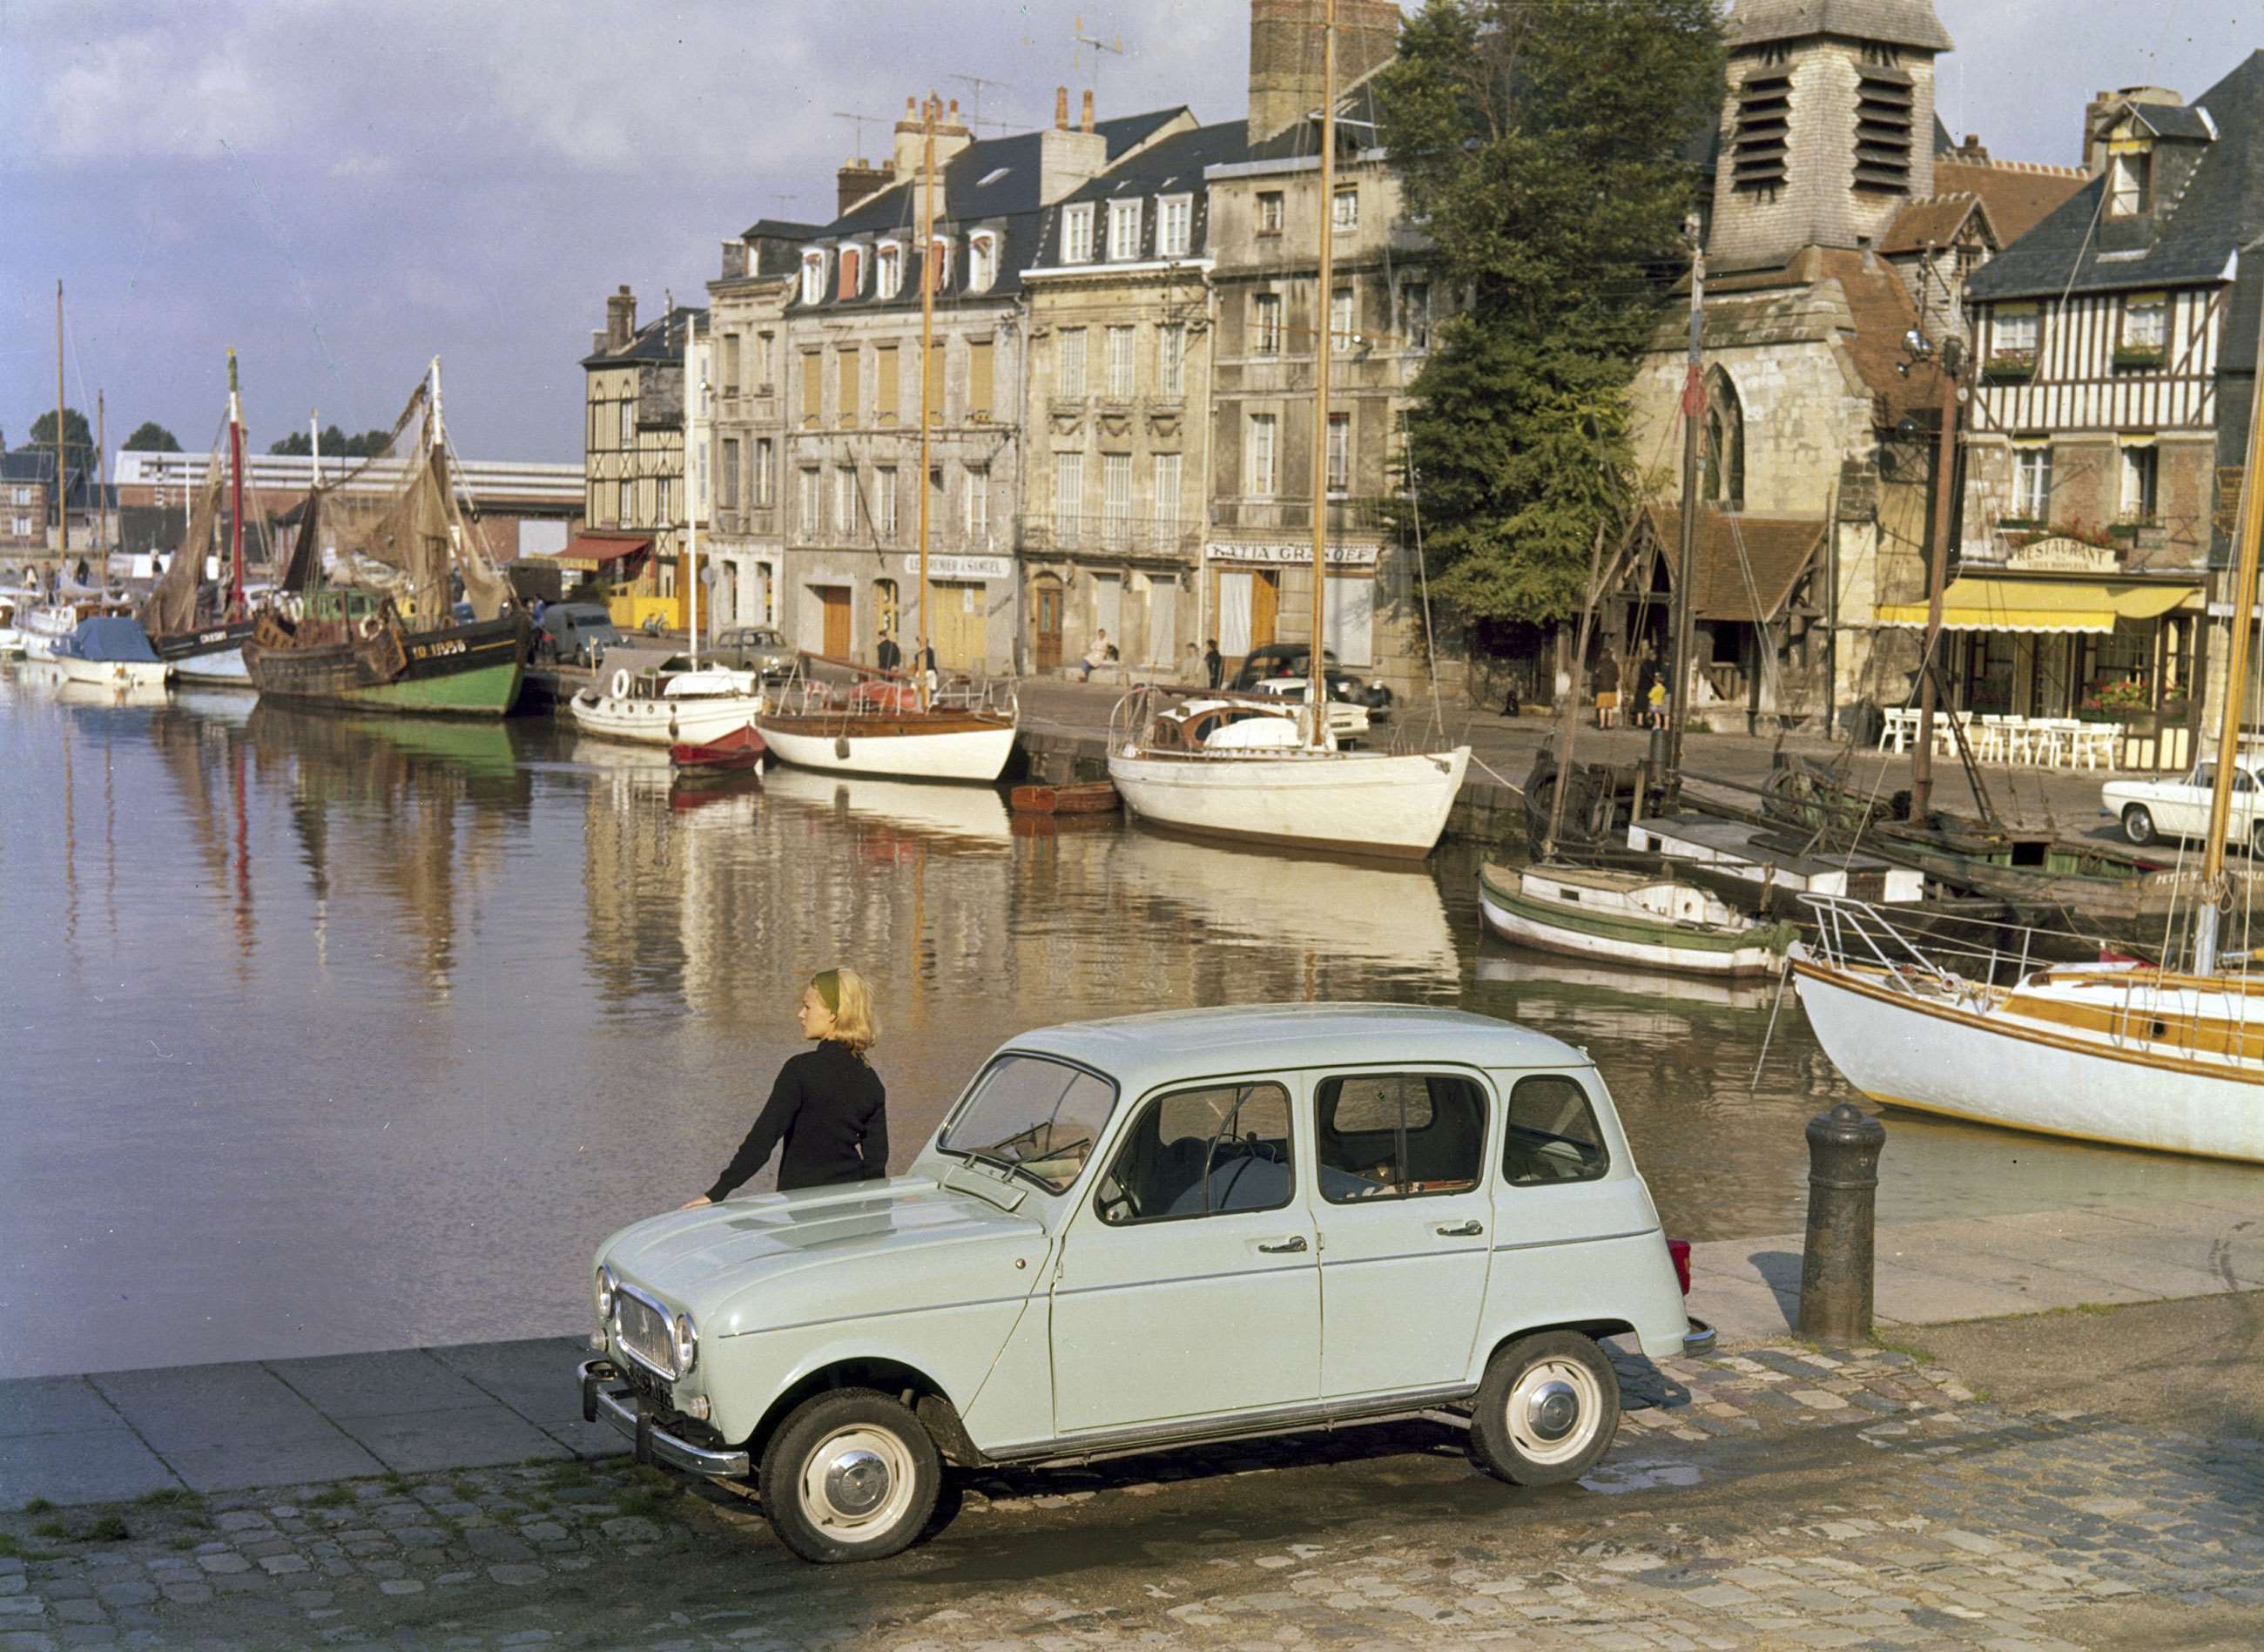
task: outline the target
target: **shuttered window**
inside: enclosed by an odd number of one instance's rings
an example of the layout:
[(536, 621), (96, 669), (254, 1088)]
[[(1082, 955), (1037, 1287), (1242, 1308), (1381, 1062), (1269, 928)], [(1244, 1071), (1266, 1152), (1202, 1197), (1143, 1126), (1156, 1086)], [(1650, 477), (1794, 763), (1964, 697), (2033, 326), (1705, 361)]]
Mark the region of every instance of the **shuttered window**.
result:
[(1082, 397), (1086, 392), (1086, 331), (1083, 328), (1063, 328), (1058, 332), (1056, 393), (1064, 397)]
[(1071, 522), (1083, 513), (1084, 455), (1074, 453), (1057, 453), (1055, 457), (1055, 498), (1056, 516)]
[(898, 422), (900, 408), (901, 374), (898, 347), (893, 344), (875, 347), (875, 423), (883, 426), (892, 426)]
[(969, 421), (990, 420), (994, 415), (993, 340), (976, 339), (969, 343), (969, 382), (967, 414)]
[(802, 353), (802, 423), (805, 427), (815, 428), (821, 423), (823, 386), (822, 378), (823, 362), (821, 352), (812, 351)]
[(844, 347), (838, 353), (838, 423), (844, 427), (854, 426), (857, 423), (860, 397), (859, 378), (861, 362), (860, 352), (853, 347)]

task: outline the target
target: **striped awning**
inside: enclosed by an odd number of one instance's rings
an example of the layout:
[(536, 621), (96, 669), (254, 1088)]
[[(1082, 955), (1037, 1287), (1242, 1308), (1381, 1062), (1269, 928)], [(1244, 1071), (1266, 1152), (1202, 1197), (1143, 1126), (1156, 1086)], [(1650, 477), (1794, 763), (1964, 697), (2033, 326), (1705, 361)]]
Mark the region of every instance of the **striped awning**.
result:
[(587, 573), (599, 572), (606, 564), (631, 557), (648, 549), (653, 542), (649, 535), (586, 532), (577, 536), (557, 553), (533, 553), (525, 559), (533, 562), (538, 557), (560, 568)]
[[(2119, 622), (2154, 621), (2200, 594), (2196, 586), (2121, 581), (2078, 581), (1959, 578), (1943, 593), (1943, 629), (1952, 630), (2045, 633), (2111, 633)], [(1928, 622), (1928, 603), (1882, 605), (1876, 617), (1884, 625), (1924, 629)]]

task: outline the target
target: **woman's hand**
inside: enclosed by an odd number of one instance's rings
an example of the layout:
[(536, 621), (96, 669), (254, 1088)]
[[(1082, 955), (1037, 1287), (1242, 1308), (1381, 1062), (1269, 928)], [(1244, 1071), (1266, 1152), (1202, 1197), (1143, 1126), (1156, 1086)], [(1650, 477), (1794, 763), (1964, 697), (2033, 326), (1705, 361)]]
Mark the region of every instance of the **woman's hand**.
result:
[(686, 1201), (678, 1208), (681, 1210), (689, 1210), (709, 1205), (712, 1202), (707, 1195), (701, 1195)]

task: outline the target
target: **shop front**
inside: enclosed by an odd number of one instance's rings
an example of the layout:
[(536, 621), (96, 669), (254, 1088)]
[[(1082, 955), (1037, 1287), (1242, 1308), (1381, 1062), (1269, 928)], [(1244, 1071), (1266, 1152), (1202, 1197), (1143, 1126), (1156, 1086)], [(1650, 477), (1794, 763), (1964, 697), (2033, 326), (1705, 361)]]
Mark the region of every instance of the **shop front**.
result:
[[(1306, 643), (1311, 635), (1313, 552), (1310, 542), (1213, 541), (1205, 545), (1202, 594), (1203, 642), (1215, 638), (1230, 674), (1252, 650), (1276, 643)], [(1324, 648), (1346, 668), (1368, 668), (1376, 664), (1375, 622), (1381, 545), (1374, 542), (1332, 543), (1328, 548), (1329, 576), (1324, 587)]]

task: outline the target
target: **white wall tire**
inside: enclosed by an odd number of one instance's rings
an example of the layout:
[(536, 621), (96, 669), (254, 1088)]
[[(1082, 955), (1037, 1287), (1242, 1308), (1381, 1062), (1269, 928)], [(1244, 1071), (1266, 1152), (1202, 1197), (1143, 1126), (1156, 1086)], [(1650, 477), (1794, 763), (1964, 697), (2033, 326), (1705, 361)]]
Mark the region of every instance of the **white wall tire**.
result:
[(776, 1430), (763, 1455), (759, 1481), (765, 1510), (784, 1546), (805, 1560), (822, 1564), (880, 1559), (899, 1553), (918, 1536), (933, 1512), (941, 1487), (942, 1461), (932, 1441), (914, 1414), (895, 1400), (874, 1390), (849, 1388), (820, 1394), (797, 1408)]
[(2150, 811), (2144, 805), (2131, 804), (2122, 811), (2122, 826), (2125, 839), (2134, 846), (2144, 847), (2153, 843), (2157, 834), (2154, 821)]
[(1521, 1338), (1496, 1353), (1475, 1396), (1470, 1438), (1473, 1455), (1489, 1472), (1513, 1484), (1533, 1487), (1572, 1481), (1587, 1474), (1609, 1449), (1621, 1415), (1617, 1374), (1594, 1340), (1577, 1331), (1554, 1331)]

